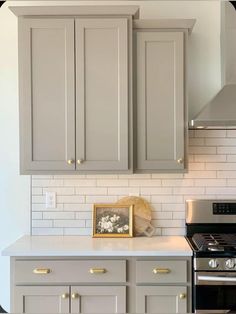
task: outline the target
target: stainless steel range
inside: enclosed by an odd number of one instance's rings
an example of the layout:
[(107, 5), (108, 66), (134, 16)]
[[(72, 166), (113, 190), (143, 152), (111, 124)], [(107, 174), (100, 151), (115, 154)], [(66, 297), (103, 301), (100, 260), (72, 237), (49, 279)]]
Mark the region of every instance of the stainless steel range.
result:
[(193, 303), (193, 312), (198, 313), (204, 313), (208, 312), (219, 313), (236, 312), (236, 201), (230, 200), (192, 200), (187, 202), (186, 211), (186, 236), (193, 250)]

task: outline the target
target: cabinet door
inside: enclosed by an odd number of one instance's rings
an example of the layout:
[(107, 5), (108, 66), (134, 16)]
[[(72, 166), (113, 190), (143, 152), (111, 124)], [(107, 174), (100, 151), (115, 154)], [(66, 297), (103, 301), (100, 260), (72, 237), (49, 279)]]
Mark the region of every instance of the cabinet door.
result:
[(72, 296), (71, 301), (71, 312), (74, 313), (126, 313), (126, 287), (118, 286), (78, 286), (72, 287), (71, 296)]
[(162, 286), (141, 286), (136, 288), (136, 312), (139, 313), (186, 313), (187, 309), (186, 287)]
[(184, 168), (183, 157), (184, 159), (184, 56), (184, 34), (181, 32), (140, 32), (137, 32), (136, 40), (137, 60), (137, 84), (136, 88), (137, 98), (137, 169), (142, 170), (180, 170)]
[(21, 169), (22, 173), (26, 173), (31, 170), (71, 170), (75, 169), (75, 164), (68, 164), (67, 160), (75, 158), (75, 133), (74, 112), (75, 108), (74, 91), (74, 21), (69, 19), (29, 19), (19, 18), (19, 50), (20, 116), (21, 164)]
[(14, 288), (14, 307), (13, 312), (20, 313), (30, 313), (28, 314), (35, 313), (69, 313), (69, 287), (55, 286), (56, 287), (44, 286), (18, 286)]
[(76, 19), (76, 32), (75, 36), (76, 40), (76, 148), (77, 170), (128, 170), (128, 77), (128, 21), (126, 18), (118, 19), (100, 19)]

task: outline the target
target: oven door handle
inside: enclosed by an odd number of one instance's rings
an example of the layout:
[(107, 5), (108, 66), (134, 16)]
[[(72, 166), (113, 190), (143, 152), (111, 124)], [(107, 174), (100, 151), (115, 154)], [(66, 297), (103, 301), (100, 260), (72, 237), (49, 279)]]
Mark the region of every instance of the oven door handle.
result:
[(236, 277), (232, 277), (218, 276), (210, 276), (204, 275), (200, 275), (198, 276), (197, 277), (198, 281), (211, 281), (216, 282), (214, 281), (221, 282), (236, 282)]

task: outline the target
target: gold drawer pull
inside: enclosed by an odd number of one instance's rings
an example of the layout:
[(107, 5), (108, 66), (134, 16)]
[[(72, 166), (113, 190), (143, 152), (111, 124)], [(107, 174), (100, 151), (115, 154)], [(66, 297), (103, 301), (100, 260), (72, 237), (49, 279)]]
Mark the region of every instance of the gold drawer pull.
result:
[(64, 299), (65, 299), (69, 298), (69, 294), (67, 293), (65, 293), (60, 296)]
[(89, 270), (90, 274), (103, 274), (107, 272), (108, 271), (104, 268), (92, 268)]
[(186, 294), (185, 293), (181, 293), (179, 296), (180, 299), (185, 299), (186, 298)]
[(171, 270), (167, 268), (154, 268), (153, 271), (154, 274), (166, 274), (171, 272)]
[(74, 299), (78, 298), (79, 296), (79, 294), (77, 293), (72, 293), (71, 298)]
[(48, 274), (52, 271), (48, 268), (37, 268), (33, 270), (33, 273), (36, 274)]

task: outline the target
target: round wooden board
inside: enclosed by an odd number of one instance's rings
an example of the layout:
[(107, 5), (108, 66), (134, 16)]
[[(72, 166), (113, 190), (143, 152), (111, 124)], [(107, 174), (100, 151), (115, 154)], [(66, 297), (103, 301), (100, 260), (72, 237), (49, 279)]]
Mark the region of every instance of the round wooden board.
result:
[(117, 201), (117, 204), (122, 205), (133, 205), (134, 211), (134, 233), (135, 235), (139, 235), (143, 233), (146, 228), (147, 228), (151, 221), (151, 206), (147, 201), (140, 197), (133, 196), (129, 196), (121, 199)]

